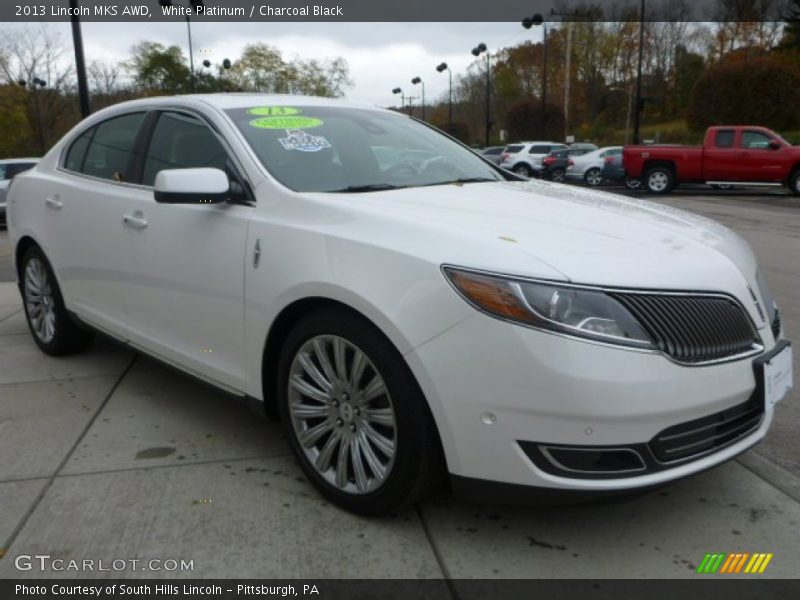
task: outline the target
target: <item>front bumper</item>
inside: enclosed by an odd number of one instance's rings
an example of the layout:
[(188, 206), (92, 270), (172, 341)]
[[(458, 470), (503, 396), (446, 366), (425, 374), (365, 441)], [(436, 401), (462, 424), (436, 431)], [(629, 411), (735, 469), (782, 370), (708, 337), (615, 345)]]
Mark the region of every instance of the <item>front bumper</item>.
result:
[[(408, 361), (430, 403), (442, 440), (450, 473), (461, 480), (486, 480), (507, 484), (590, 492), (646, 488), (701, 471), (733, 458), (763, 438), (773, 419), (773, 409), (767, 406), (757, 423), (742, 437), (715, 451), (664, 468), (616, 477), (561, 476), (538, 466), (526, 451), (525, 442), (558, 446), (622, 447), (647, 445), (664, 430), (743, 405), (753, 396), (756, 384), (752, 358), (701, 367), (679, 366), (660, 353), (628, 349), (578, 340), (500, 321), (477, 312), (454, 327), (407, 354)], [(768, 327), (760, 332), (769, 349), (774, 345)]]

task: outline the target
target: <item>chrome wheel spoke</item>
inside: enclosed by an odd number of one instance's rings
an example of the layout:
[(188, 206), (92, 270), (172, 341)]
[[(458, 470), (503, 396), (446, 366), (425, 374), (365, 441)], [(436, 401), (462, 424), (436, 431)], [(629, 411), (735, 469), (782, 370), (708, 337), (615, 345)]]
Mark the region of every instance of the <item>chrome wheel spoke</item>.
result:
[(365, 355), (361, 352), (357, 351), (354, 356), (349, 381), (350, 385), (353, 389), (357, 389), (364, 372), (367, 363)]
[(294, 405), (292, 409), (292, 413), (295, 417), (305, 419), (328, 418), (329, 414), (329, 407), (325, 405), (314, 405), (297, 403), (299, 404)]
[(350, 445), (343, 439), (339, 449), (339, 454), (337, 460), (335, 481), (337, 486), (340, 488), (344, 488), (349, 482), (348, 466), (349, 453)]
[(340, 444), (342, 435), (340, 430), (334, 430), (333, 432), (324, 445), (317, 458), (315, 464), (318, 471), (323, 473), (329, 470), (331, 464), (331, 460), (334, 452)]
[(395, 451), (395, 445), (393, 441), (377, 431), (366, 422), (364, 425), (364, 431), (369, 440), (382, 452), (387, 456), (393, 456)]
[(331, 422), (328, 419), (306, 430), (299, 436), (299, 440), (302, 445), (306, 447), (311, 447), (326, 433), (332, 430), (333, 427)]
[(382, 481), (385, 477), (386, 473), (386, 469), (380, 461), (370, 444), (363, 428), (358, 433), (359, 446), (370, 469), (376, 478)]
[(340, 382), (344, 382), (348, 381), (347, 371), (346, 367), (345, 346), (344, 340), (338, 337), (333, 340), (334, 359), (337, 376)]
[(352, 436), (350, 440), (350, 454), (357, 487), (359, 491), (364, 492), (368, 489), (368, 480), (364, 466), (364, 460), (362, 454), (358, 437)]
[(303, 395), (323, 403), (329, 403), (331, 400), (330, 396), (325, 392), (319, 389), (302, 379), (301, 375), (293, 375), (290, 380), (289, 385)]
[(310, 354), (306, 353), (302, 353), (298, 355), (298, 357), (304, 371), (320, 388), (326, 392), (329, 392), (333, 386), (333, 382), (326, 378), (324, 374), (318, 369), (311, 359)]
[(331, 382), (331, 387), (337, 379), (336, 373), (335, 373), (329, 359), (328, 354), (323, 341), (319, 339), (315, 339), (313, 342), (314, 353), (323, 370), (323, 371), (329, 382)]
[(32, 329), (39, 340), (45, 343), (51, 342), (55, 336), (56, 330), (56, 317), (52, 286), (49, 281), (47, 272), (41, 261), (36, 258), (32, 258), (25, 267), (24, 271), (23, 292), (28, 319)]
[(394, 414), (391, 408), (375, 408), (373, 409), (367, 409), (364, 411), (365, 419), (371, 422), (390, 427), (394, 427)]
[(361, 403), (368, 403), (372, 400), (387, 392), (382, 378), (377, 373), (361, 393)]

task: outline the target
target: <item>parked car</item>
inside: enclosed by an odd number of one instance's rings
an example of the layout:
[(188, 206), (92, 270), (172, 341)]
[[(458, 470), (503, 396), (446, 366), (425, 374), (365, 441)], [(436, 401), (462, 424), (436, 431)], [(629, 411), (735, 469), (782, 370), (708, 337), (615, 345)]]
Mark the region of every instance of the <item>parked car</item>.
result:
[(18, 159), (4, 159), (0, 160), (0, 224), (5, 224), (6, 218), (6, 194), (11, 181), (16, 175), (33, 167), (38, 162), (39, 158), (22, 158)]
[(483, 149), (481, 153), (483, 157), (492, 162), (499, 165), (501, 161), (501, 156), (506, 146), (494, 146)]
[(766, 128), (754, 126), (717, 126), (708, 128), (702, 147), (649, 145), (645, 146), (626, 146), (624, 152), (624, 163), (628, 177), (642, 179), (648, 192), (659, 194), (667, 193), (682, 182), (703, 183), (715, 186), (746, 185), (785, 186), (794, 194), (800, 195), (800, 147), (792, 146), (778, 134)]
[(557, 150), (552, 152), (542, 160), (542, 169), (540, 174), (542, 178), (548, 179), (557, 182), (564, 182), (566, 175), (566, 169), (569, 163), (569, 159), (573, 157), (581, 156), (598, 148), (592, 144), (574, 144), (565, 150)]
[[(493, 501), (546, 488), (592, 495), (655, 486), (725, 462), (761, 440), (771, 425), (776, 405), (791, 384), (791, 346), (782, 338), (779, 314), (747, 242), (724, 227), (670, 207), (522, 179), (481, 159), (470, 149), (403, 114), (329, 99), (251, 94), (142, 98), (98, 111), (76, 126), (31, 170), (16, 177), (9, 194), (10, 238), (27, 322), (36, 345), (48, 355), (64, 355), (86, 348), (96, 329), (235, 395), (279, 413), (290, 445), (309, 481), (334, 504), (362, 514), (387, 514), (424, 497), (448, 471), (457, 494)], [(373, 149), (397, 147), (398, 163), (380, 165)], [(402, 156), (433, 156), (421, 167)]]
[(568, 149), (566, 145), (552, 142), (523, 142), (521, 143), (508, 145), (502, 153), (501, 158), (500, 166), (524, 177), (533, 177), (540, 173), (543, 167), (542, 163), (542, 159), (554, 150)]
[(618, 146), (608, 146), (593, 151), (570, 159), (566, 171), (566, 179), (569, 181), (582, 181), (591, 186), (598, 186), (603, 182), (602, 171), (605, 159), (610, 156), (622, 154), (622, 148)]
[(623, 153), (608, 155), (604, 160), (604, 164), (601, 173), (602, 178), (617, 183), (623, 183), (625, 187), (632, 190), (636, 190), (641, 188), (641, 180), (632, 178), (627, 176), (625, 170), (623, 162)]

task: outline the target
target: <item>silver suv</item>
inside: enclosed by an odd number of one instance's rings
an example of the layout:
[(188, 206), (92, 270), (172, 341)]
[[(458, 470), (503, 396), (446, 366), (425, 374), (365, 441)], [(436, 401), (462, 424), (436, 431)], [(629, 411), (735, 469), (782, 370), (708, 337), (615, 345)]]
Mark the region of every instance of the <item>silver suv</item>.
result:
[(534, 141), (532, 142), (523, 142), (516, 144), (508, 145), (503, 152), (501, 156), (500, 166), (504, 168), (512, 171), (519, 175), (527, 177), (532, 177), (538, 174), (543, 168), (542, 160), (552, 151), (563, 150), (568, 148), (565, 144), (555, 143), (548, 141)]

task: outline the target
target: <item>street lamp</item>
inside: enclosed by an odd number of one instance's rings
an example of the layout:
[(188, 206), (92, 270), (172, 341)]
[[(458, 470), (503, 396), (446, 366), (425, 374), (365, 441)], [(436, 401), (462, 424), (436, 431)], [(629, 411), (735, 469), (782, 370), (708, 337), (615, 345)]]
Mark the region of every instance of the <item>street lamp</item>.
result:
[(422, 106), (422, 120), (425, 121), (425, 87), (424, 83), (420, 77), (416, 76), (410, 81), (414, 85), (421, 84), (422, 94), (421, 100)]
[(491, 120), (490, 115), (490, 56), (487, 47), (485, 43), (480, 43), (470, 51), (474, 57), (479, 57), (482, 53), (486, 53), (486, 96), (485, 117), (486, 121), (485, 126), (485, 145), (488, 147), (490, 143)]
[[(186, 17), (190, 65), (190, 84), (192, 93), (195, 93), (195, 78), (192, 41), (190, 16), (187, 12)], [(188, 0), (189, 7), (195, 11), (204, 6), (203, 0)], [(173, 5), (173, 0), (159, 0), (159, 4), (165, 8)]]
[(628, 144), (628, 135), (629, 135), (632, 110), (634, 86), (632, 84), (627, 90), (623, 88), (619, 87), (613, 87), (609, 88), (609, 91), (619, 91), (623, 92), (627, 94), (627, 109), (625, 129), (624, 140), (624, 144)]
[(547, 83), (547, 28), (542, 15), (537, 13), (531, 17), (523, 18), (522, 25), (525, 29), (529, 29), (534, 25), (543, 27), (543, 68), (542, 85), (541, 102), (542, 122), (543, 134), (546, 129), (547, 116), (546, 111)]
[(78, 0), (70, 0), (71, 23), (75, 60), (81, 115), (84, 118), (90, 115), (90, 105), (85, 63), (82, 37), (79, 14)]
[(29, 88), (33, 91), (34, 99), (34, 107), (37, 123), (39, 137), (40, 149), (41, 154), (44, 155), (45, 151), (45, 142), (40, 110), (38, 94), (38, 90), (45, 87), (48, 84), (43, 80), (37, 77), (33, 77), (33, 79), (29, 82), (24, 79), (19, 79), (17, 82), (20, 86)]
[(405, 107), (405, 97), (400, 87), (397, 87), (392, 90), (392, 93), (397, 95), (398, 93), (401, 97), (401, 112)]
[(643, 106), (642, 91), (642, 76), (643, 54), (644, 32), (645, 8), (645, 0), (641, 0), (640, 23), (639, 39), (638, 60), (636, 87), (636, 104), (634, 116), (633, 137), (633, 144), (640, 144), (640, 114)]
[(436, 71), (440, 73), (444, 72), (445, 70), (448, 71), (449, 77), (449, 91), (448, 114), (448, 133), (453, 136), (453, 118), (452, 107), (453, 109), (452, 100), (452, 72), (448, 66), (446, 62), (442, 62), (436, 67)]
[[(224, 72), (230, 69), (232, 65), (231, 61), (229, 59), (225, 58), (219, 66), (218, 64), (218, 72), (220, 79), (224, 81), (222, 78)], [(211, 60), (205, 59), (202, 63), (203, 68), (211, 69), (212, 66)], [(220, 65), (222, 68), (222, 70), (219, 70)]]

